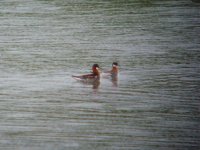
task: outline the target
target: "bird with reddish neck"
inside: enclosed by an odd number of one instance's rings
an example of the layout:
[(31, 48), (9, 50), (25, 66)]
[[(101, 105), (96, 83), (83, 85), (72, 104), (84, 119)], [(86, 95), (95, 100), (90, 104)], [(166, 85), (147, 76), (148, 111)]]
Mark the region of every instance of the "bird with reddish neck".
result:
[(87, 80), (91, 81), (89, 80), (100, 80), (100, 68), (98, 64), (94, 64), (92, 67), (92, 73), (88, 74), (75, 76), (75, 75), (72, 76), (73, 78), (87, 81)]

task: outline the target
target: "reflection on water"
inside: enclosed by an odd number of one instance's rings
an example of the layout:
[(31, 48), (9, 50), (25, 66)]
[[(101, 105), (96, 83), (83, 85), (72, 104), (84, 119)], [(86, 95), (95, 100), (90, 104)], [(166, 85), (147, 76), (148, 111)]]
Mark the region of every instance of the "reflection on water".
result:
[(90, 81), (86, 80), (77, 81), (80, 83), (80, 84), (85, 85), (91, 85), (92, 89), (98, 89), (100, 85), (100, 80), (96, 80)]
[(115, 78), (111, 78), (113, 79), (111, 80), (113, 84), (113, 86), (117, 87), (118, 85), (118, 77), (113, 77)]
[[(199, 138), (200, 140), (199, 127), (200, 119), (199, 115), (200, 111), (199, 93), (200, 71), (199, 67), (200, 59), (200, 17), (199, 4), (188, 0), (173, 1), (169, 0), (164, 1), (140, 0), (112, 0), (108, 1), (102, 0), (6, 0), (1, 0), (0, 5), (0, 137), (0, 149), (9, 150), (55, 150), (72, 149), (76, 150), (133, 149), (145, 150), (154, 149), (172, 149), (177, 150), (200, 149)], [(71, 77), (74, 74), (89, 72), (86, 68), (90, 68), (91, 64), (97, 63), (103, 68), (110, 68), (110, 64), (115, 61), (120, 63), (120, 73), (118, 78), (102, 77), (99, 82), (86, 83), (78, 82)]]

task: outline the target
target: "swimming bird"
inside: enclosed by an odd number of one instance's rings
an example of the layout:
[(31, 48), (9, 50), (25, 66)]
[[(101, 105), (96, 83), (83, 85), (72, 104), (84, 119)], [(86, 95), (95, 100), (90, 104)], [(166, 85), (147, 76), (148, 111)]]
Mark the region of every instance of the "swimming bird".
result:
[(117, 62), (113, 62), (112, 65), (112, 69), (108, 71), (103, 72), (108, 74), (106, 75), (111, 75), (111, 77), (117, 77), (119, 72), (119, 66)]
[(119, 72), (119, 66), (117, 62), (113, 62), (111, 72), (110, 70), (111, 76), (117, 76)]
[(91, 81), (100, 80), (100, 68), (98, 64), (94, 64), (92, 67), (92, 73), (83, 75), (75, 76), (73, 75), (72, 77), (78, 80), (87, 81)]

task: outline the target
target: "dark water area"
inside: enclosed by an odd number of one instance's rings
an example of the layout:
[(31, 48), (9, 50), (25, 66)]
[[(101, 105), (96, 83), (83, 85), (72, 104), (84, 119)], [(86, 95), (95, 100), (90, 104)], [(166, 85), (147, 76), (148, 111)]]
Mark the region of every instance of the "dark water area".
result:
[[(192, 150), (200, 150), (200, 66), (200, 4), (189, 0), (174, 1), (170, 0), (163, 1), (159, 0), (77, 0), (0, 0), (0, 150), (62, 150), (67, 149), (80, 150), (152, 150)], [(113, 61), (120, 63), (120, 71), (118, 80), (114, 81), (107, 77), (102, 76), (98, 84), (84, 83), (78, 82), (71, 77), (72, 75), (89, 73), (93, 64), (98, 63), (103, 70), (109, 70)]]

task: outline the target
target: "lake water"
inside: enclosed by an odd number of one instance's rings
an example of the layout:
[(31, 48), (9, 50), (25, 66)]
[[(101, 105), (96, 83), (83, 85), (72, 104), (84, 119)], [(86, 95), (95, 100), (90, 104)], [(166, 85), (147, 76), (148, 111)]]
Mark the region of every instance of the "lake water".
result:
[[(88, 0), (0, 0), (0, 149), (5, 150), (81, 150), (179, 150), (200, 149), (200, 60), (200, 4), (185, 0), (174, 1), (170, 0)], [(105, 70), (109, 70), (113, 61), (117, 61), (120, 65), (120, 73), (117, 81), (113, 81), (109, 78), (102, 77), (99, 84), (86, 84), (75, 81), (70, 75), (89, 73), (93, 64), (97, 63)]]

